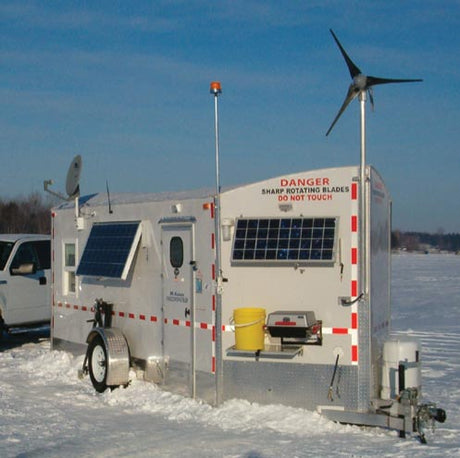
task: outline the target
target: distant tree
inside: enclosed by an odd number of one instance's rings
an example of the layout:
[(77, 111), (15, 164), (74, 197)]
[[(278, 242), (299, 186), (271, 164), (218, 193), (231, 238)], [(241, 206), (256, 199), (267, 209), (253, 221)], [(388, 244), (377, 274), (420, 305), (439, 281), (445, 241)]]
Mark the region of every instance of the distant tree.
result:
[(46, 234), (50, 233), (50, 210), (53, 205), (51, 200), (44, 200), (39, 193), (33, 193), (25, 198), (18, 198), (5, 201), (0, 199), (0, 233), (37, 233)]
[(396, 230), (391, 233), (391, 247), (392, 249), (396, 249), (400, 248), (400, 239), (401, 235), (400, 231)]
[(419, 248), (420, 240), (418, 234), (414, 233), (404, 233), (406, 234), (402, 234), (401, 241), (401, 245), (409, 251), (417, 251)]

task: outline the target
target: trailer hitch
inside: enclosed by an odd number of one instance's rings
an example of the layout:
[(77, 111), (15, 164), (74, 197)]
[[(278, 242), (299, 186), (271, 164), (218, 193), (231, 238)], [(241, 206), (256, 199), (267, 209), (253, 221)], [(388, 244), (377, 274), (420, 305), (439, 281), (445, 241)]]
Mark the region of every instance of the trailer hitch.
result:
[(419, 435), (418, 438), (423, 445), (427, 443), (424, 432), (427, 427), (430, 427), (433, 432), (435, 428), (435, 422), (444, 423), (447, 417), (444, 409), (437, 408), (435, 403), (431, 403), (419, 405), (414, 421), (414, 430), (418, 431)]

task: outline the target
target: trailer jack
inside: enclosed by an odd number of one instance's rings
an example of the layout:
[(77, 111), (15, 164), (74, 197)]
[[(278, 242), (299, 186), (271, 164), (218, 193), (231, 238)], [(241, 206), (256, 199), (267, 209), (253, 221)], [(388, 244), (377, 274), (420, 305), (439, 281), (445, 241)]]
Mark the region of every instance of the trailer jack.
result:
[(444, 423), (446, 419), (446, 413), (444, 409), (439, 408), (438, 409), (434, 403), (429, 403), (420, 405), (417, 411), (416, 416), (414, 420), (414, 430), (419, 432), (418, 438), (423, 445), (427, 443), (424, 432), (427, 427), (431, 427), (432, 432), (435, 428), (435, 422)]

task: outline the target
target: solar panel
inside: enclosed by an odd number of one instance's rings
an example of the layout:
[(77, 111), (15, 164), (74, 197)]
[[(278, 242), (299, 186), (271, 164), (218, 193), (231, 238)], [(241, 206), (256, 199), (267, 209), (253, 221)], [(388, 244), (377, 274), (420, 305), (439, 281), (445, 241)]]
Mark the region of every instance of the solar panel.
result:
[(96, 223), (93, 225), (76, 273), (78, 275), (126, 279), (140, 238), (141, 232), (140, 221), (134, 222)]
[(232, 261), (239, 263), (269, 262), (280, 263), (299, 263), (332, 262), (334, 258), (334, 249), (337, 218), (242, 218), (237, 220), (232, 253)]

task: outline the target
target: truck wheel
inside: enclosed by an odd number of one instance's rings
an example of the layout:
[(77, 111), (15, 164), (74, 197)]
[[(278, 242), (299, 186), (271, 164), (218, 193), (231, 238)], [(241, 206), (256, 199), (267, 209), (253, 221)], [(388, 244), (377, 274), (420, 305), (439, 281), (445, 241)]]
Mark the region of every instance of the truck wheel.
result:
[(108, 366), (107, 351), (101, 336), (95, 336), (90, 342), (88, 351), (89, 357), (89, 372), (91, 381), (96, 391), (101, 393), (105, 391), (108, 387), (107, 383), (106, 385), (108, 370)]
[(3, 318), (0, 314), (0, 343), (3, 339), (3, 335), (5, 331), (6, 333), (6, 329)]

